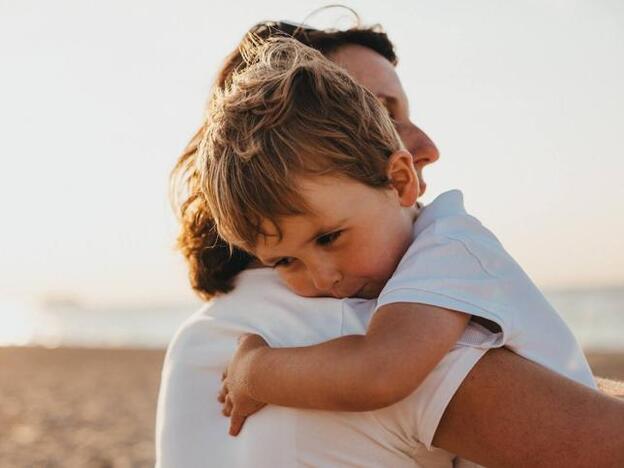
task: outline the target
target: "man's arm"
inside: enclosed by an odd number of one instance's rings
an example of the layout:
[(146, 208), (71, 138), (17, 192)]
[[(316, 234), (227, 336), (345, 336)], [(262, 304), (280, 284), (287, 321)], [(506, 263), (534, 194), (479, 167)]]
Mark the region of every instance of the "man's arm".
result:
[(490, 351), (477, 363), (460, 387), (447, 408), (435, 434), (434, 445), (486, 466), (524, 466), (547, 467), (624, 466), (624, 402), (597, 392), (559, 375), (504, 349)]
[(373, 316), (366, 335), (346, 336), (313, 346), (298, 348), (278, 348), (258, 347), (252, 350), (238, 352), (228, 370), (226, 385), (233, 402), (232, 417), (238, 416), (236, 400), (241, 395), (246, 395), (255, 400), (282, 406), (349, 411), (366, 411), (388, 406), (406, 397), (419, 385), (461, 336), (469, 319), (469, 315), (428, 305), (409, 303), (394, 303), (380, 308)]

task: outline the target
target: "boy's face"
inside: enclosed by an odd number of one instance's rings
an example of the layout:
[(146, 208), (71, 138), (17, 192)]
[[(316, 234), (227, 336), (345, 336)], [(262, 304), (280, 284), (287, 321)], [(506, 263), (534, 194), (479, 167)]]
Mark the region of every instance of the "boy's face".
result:
[(415, 204), (420, 190), (411, 155), (405, 151), (401, 151), (392, 156), (389, 171), (392, 186), (388, 188), (373, 188), (346, 177), (322, 176), (299, 178), (295, 181), (311, 210), (309, 214), (287, 216), (279, 220), (282, 238), (278, 237), (276, 227), (268, 220), (261, 226), (266, 235), (260, 235), (253, 254), (265, 265), (274, 267), (290, 289), (302, 296), (319, 296), (376, 298), (393, 272), (412, 240), (412, 226), (418, 210)]

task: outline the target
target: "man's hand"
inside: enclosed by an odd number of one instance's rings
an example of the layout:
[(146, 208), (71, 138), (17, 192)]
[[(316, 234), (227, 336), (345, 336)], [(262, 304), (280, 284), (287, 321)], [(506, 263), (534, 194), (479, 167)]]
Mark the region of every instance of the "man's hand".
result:
[(254, 399), (249, 395), (248, 384), (248, 376), (251, 369), (253, 353), (269, 346), (260, 335), (244, 334), (239, 339), (239, 346), (222, 377), (222, 385), (217, 399), (223, 404), (223, 414), (230, 418), (229, 434), (235, 436), (239, 434), (247, 417), (260, 410), (265, 404)]

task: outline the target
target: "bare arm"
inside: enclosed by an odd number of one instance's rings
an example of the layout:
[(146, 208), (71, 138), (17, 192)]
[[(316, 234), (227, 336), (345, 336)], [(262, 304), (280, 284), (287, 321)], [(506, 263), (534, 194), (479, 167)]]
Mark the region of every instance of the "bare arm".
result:
[(383, 306), (373, 316), (366, 335), (346, 336), (313, 346), (297, 348), (277, 348), (259, 347), (243, 356), (236, 356), (228, 370), (229, 393), (243, 392), (254, 400), (283, 406), (348, 411), (367, 411), (387, 406), (404, 398), (414, 390), (452, 347), (462, 334), (470, 316), (462, 313), (427, 305), (408, 303), (397, 303)]
[(507, 350), (490, 350), (474, 368), (456, 392), (441, 421), (433, 444), (488, 467), (503, 466), (507, 467), (522, 466), (547, 467), (624, 466), (624, 402), (592, 390), (546, 369)]

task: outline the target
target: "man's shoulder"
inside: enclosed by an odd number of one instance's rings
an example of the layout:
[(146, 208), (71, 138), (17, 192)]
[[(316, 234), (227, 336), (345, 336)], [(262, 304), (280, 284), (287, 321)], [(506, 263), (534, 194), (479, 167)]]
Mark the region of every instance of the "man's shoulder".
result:
[(179, 326), (168, 345), (164, 364), (169, 365), (185, 363), (192, 364), (199, 362), (206, 364), (221, 355), (231, 353), (235, 344), (237, 335), (243, 333), (244, 329), (236, 327), (235, 323), (224, 322), (210, 315), (211, 304), (207, 304), (189, 317)]
[(267, 310), (275, 310), (277, 306), (271, 306), (270, 298), (279, 284), (273, 276), (258, 270), (242, 272), (236, 282), (234, 290), (229, 293), (217, 296), (205, 304), (198, 310), (181, 323), (169, 344), (167, 351), (166, 361), (194, 361), (199, 358), (205, 361), (210, 356), (220, 355), (222, 349), (227, 348), (230, 353), (230, 348), (240, 334), (251, 331), (258, 332), (253, 326), (254, 316), (260, 315)]
[(234, 342), (241, 333), (253, 333), (261, 335), (271, 346), (300, 346), (312, 344), (339, 336), (342, 328), (343, 310), (343, 301), (332, 298), (308, 298), (297, 296), (280, 282), (275, 272), (269, 269), (259, 269), (243, 272), (236, 283), (233, 291), (215, 298), (190, 317), (180, 326), (169, 347), (171, 356), (187, 356), (190, 351), (196, 354), (215, 347), (214, 343)]

